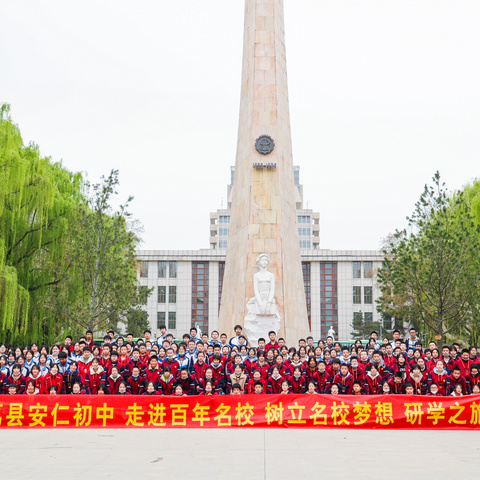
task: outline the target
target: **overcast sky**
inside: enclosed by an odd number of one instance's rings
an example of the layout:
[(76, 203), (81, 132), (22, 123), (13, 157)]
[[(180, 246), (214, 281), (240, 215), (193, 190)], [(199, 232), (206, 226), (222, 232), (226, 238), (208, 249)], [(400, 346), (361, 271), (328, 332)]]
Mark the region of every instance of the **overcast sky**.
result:
[[(113, 168), (120, 169), (121, 199), (134, 195), (132, 211), (145, 227), (143, 249), (196, 249), (209, 247), (209, 213), (225, 204), (230, 165), (234, 165), (238, 124), (243, 35), (244, 0), (200, 0), (85, 1), (0, 0), (0, 102), (10, 103), (13, 120), (20, 126), (25, 142), (35, 141), (43, 153), (74, 171), (85, 171), (93, 182)], [(376, 249), (385, 235), (406, 225), (405, 217), (411, 213), (424, 185), (438, 169), (449, 187), (456, 189), (480, 176), (480, 0), (285, 0), (287, 56), (294, 163), (300, 165), (306, 203), (321, 214), (321, 249)]]

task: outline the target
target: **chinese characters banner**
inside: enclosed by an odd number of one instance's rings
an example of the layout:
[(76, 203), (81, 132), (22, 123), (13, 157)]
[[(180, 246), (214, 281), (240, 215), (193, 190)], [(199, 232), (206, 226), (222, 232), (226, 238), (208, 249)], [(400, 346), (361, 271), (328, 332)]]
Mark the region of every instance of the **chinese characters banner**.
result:
[(446, 429), (480, 429), (480, 396), (450, 397), (386, 396), (277, 395), (219, 396), (196, 396), (184, 397), (162, 396), (92, 396), (88, 395), (52, 396), (47, 395), (27, 396), (16, 396), (0, 395), (0, 428), (67, 428), (71, 427), (106, 428), (144, 427), (155, 428), (209, 427), (213, 428), (234, 427), (280, 428), (285, 427), (329, 428)]

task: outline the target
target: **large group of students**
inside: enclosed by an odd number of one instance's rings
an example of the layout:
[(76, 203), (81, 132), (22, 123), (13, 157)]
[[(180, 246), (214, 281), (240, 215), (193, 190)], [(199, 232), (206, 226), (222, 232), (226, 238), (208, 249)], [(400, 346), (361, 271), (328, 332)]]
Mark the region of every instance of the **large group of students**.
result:
[(433, 341), (426, 347), (420, 341), (414, 328), (410, 329), (409, 335), (402, 339), (400, 330), (393, 331), (393, 340), (383, 339), (381, 344), (375, 331), (367, 342), (357, 341), (351, 346), (343, 346), (330, 336), (315, 343), (312, 337), (300, 340), (298, 346), (287, 346), (284, 340), (271, 331), (266, 339), (260, 339), (256, 348), (250, 346), (238, 324), (233, 338), (215, 331), (201, 335), (195, 326), (179, 342), (161, 325), (159, 339), (153, 340), (150, 330), (144, 331), (144, 338), (134, 341), (132, 334), (116, 338), (113, 331), (109, 331), (100, 342), (94, 340), (92, 331), (88, 330), (76, 343), (68, 335), (62, 345), (42, 346), (36, 343), (23, 347), (9, 347), (0, 343), (0, 393), (14, 395), (60, 394), (123, 395), (162, 395), (289, 394), (374, 395), (396, 394), (442, 396), (480, 395), (480, 362), (476, 347), (462, 348), (457, 344), (439, 346)]

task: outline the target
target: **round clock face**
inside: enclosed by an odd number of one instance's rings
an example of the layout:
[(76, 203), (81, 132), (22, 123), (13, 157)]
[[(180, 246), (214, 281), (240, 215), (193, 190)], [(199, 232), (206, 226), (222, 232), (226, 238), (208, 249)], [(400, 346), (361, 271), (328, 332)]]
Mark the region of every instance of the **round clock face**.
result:
[(274, 140), (269, 136), (267, 135), (261, 135), (256, 141), (255, 146), (257, 151), (261, 154), (266, 155), (272, 152), (275, 146)]

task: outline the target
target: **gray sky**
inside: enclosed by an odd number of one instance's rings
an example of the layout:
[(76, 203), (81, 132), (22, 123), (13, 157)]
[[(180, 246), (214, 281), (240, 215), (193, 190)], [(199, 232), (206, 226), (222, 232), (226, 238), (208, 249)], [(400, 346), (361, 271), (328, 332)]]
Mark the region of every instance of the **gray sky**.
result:
[[(244, 0), (197, 0), (89, 1), (77, 2), (28, 0), (18, 1), (0, 0), (0, 102), (10, 102), (13, 119), (19, 124), (25, 141), (38, 143), (42, 153), (62, 162), (71, 170), (87, 172), (93, 182), (113, 168), (120, 169), (121, 197), (134, 196), (132, 211), (145, 227), (143, 249), (196, 249), (209, 247), (209, 213), (225, 203), (230, 164), (234, 165), (238, 122), (243, 35)], [(294, 162), (301, 166), (301, 177), (308, 206), (321, 212), (321, 247), (332, 249), (375, 249), (388, 233), (405, 226), (405, 217), (411, 213), (424, 185), (438, 169), (450, 188), (459, 188), (480, 175), (480, 2), (476, 0), (285, 0), (287, 54)]]

